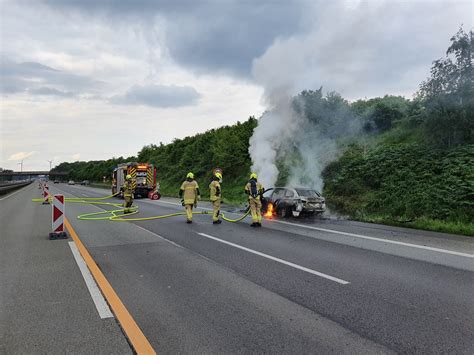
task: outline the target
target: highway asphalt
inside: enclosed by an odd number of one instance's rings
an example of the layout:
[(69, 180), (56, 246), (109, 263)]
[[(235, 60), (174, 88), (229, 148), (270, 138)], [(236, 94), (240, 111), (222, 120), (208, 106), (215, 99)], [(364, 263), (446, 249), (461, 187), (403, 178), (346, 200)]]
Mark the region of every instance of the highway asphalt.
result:
[[(474, 354), (474, 238), (331, 219), (266, 221), (261, 229), (250, 228), (249, 221), (212, 225), (210, 215), (195, 216), (193, 225), (186, 224), (184, 216), (159, 220), (135, 222), (81, 221), (76, 219), (77, 214), (101, 211), (98, 206), (67, 203), (67, 216), (78, 235), (157, 353), (414, 353), (445, 353)], [(53, 244), (43, 238), (49, 227), (48, 207), (29, 203), (30, 198), (40, 196), (36, 186), (31, 186), (7, 200), (0, 201), (2, 229), (0, 256), (9, 263), (0, 263), (2, 285), (21, 281), (17, 271), (10, 271), (17, 262), (11, 249), (28, 256), (33, 251), (38, 258), (57, 258), (68, 265), (65, 271), (75, 287), (79, 298), (68, 302), (76, 305), (80, 299), (92, 316), (95, 309), (69, 249), (59, 247), (65, 241), (54, 241), (55, 255), (49, 248), (39, 249), (38, 244)], [(28, 319), (29, 312), (22, 312), (20, 303), (12, 301), (0, 313), (0, 345), (11, 322), (19, 329), (26, 324), (42, 325), (40, 317)], [(136, 200), (141, 216), (155, 216), (183, 210), (176, 199), (167, 198), (158, 201)], [(52, 193), (63, 193), (68, 197), (84, 197), (103, 196), (108, 191), (87, 187), (60, 184), (51, 186)], [(102, 328), (108, 334), (97, 337), (113, 343), (111, 352), (120, 354), (125, 337), (118, 334), (116, 328)], [(76, 324), (93, 329), (111, 319), (99, 319)], [(34, 283), (26, 278), (20, 282), (24, 289), (37, 288), (41, 278)], [(0, 293), (2, 299), (18, 295), (19, 290), (5, 292), (2, 286)], [(43, 262), (31, 262), (39, 272), (47, 267)], [(5, 349), (13, 349), (19, 338), (14, 336)], [(67, 307), (60, 310), (65, 322), (70, 318)], [(14, 216), (24, 215), (28, 222)], [(23, 337), (32, 332), (29, 327)], [(233, 219), (239, 214), (228, 214)]]

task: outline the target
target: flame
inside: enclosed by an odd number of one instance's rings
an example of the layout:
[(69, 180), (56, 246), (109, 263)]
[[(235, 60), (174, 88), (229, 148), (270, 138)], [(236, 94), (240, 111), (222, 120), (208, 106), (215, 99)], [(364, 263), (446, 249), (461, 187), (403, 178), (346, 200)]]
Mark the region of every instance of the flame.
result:
[(265, 218), (270, 218), (270, 220), (273, 216), (274, 208), (273, 209), (273, 204), (269, 202), (267, 208), (267, 210), (264, 215)]

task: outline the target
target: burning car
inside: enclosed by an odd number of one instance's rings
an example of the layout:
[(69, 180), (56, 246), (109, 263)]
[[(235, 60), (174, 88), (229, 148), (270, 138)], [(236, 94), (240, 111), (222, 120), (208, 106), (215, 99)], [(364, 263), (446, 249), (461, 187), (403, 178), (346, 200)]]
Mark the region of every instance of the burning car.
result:
[(326, 209), (325, 198), (320, 193), (313, 189), (307, 188), (302, 188), (276, 187), (267, 190), (264, 192), (262, 202), (262, 212), (267, 215), (270, 213), (275, 214), (281, 217), (285, 217), (292, 216), (297, 217), (302, 214), (315, 215), (321, 215)]

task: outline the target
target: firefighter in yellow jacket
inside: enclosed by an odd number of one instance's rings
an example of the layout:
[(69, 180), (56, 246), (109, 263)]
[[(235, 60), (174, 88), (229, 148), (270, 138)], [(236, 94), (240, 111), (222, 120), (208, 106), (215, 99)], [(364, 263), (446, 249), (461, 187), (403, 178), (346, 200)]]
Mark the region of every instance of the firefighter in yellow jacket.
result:
[(132, 177), (129, 173), (128, 175), (126, 175), (125, 181), (121, 189), (123, 193), (124, 201), (124, 214), (127, 214), (132, 212), (131, 208), (133, 203), (133, 193), (134, 193), (132, 181)]
[(210, 192), (210, 201), (212, 202), (213, 208), (213, 214), (212, 218), (213, 220), (213, 224), (220, 224), (221, 220), (219, 219), (221, 200), (221, 188), (220, 184), (222, 181), (222, 174), (218, 172), (216, 172), (213, 177), (211, 182), (209, 186)]
[(189, 172), (186, 177), (186, 180), (182, 184), (179, 193), (181, 200), (182, 204), (185, 208), (187, 217), (187, 223), (192, 223), (192, 219), (193, 213), (192, 214), (193, 207), (197, 207), (197, 200), (200, 199), (200, 195), (198, 183), (194, 179), (194, 174), (191, 172)]
[(261, 198), (264, 192), (264, 188), (262, 184), (257, 181), (257, 173), (251, 173), (250, 178), (248, 182), (245, 187), (245, 190), (248, 196), (249, 205), (251, 213), (252, 218), (252, 222), (251, 227), (261, 227), (262, 216), (261, 212), (262, 206)]

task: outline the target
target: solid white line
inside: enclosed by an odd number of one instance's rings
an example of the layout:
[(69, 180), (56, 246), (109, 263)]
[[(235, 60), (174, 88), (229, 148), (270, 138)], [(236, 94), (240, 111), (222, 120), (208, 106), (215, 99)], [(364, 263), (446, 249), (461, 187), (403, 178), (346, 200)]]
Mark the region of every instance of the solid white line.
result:
[(266, 258), (283, 264), (292, 267), (309, 273), (314, 275), (319, 276), (338, 283), (344, 285), (349, 284), (349, 282), (326, 274), (304, 267), (281, 259), (244, 247), (240, 245), (236, 244), (214, 237), (204, 233), (196, 233), (207, 238), (229, 245), (237, 248)]
[[(363, 239), (381, 242), (408, 247), (432, 251), (442, 253), (459, 256), (470, 258), (474, 258), (474, 254), (463, 253), (444, 249), (425, 246), (415, 244), (396, 241), (381, 238), (371, 237), (363, 235), (352, 233), (322, 228), (316, 227), (300, 224), (283, 221), (275, 220), (269, 220), (272, 222), (280, 223), (308, 229), (343, 235)], [(169, 201), (159, 200), (158, 203), (171, 204), (169, 205), (181, 206), (181, 204)], [(199, 209), (211, 211), (213, 209), (202, 207), (198, 207)], [(226, 213), (236, 214), (237, 213), (231, 212)], [(166, 240), (168, 240), (164, 238), (160, 237)]]
[(74, 241), (70, 241), (69, 245), (83, 277), (92, 299), (94, 303), (101, 319), (114, 317), (110, 309), (98, 287), (91, 274), (85, 262), (80, 254)]
[(282, 221), (273, 220), (273, 222), (295, 226), (303, 228), (332, 233), (358, 238), (375, 241), (404, 246), (408, 247), (422, 249), (442, 253), (471, 258), (474, 258), (474, 255), (472, 254), (463, 253), (444, 249), (425, 246), (415, 244), (407, 243), (385, 239), (381, 238), (371, 237), (363, 235), (351, 233), (322, 228), (305, 225), (288, 222)]
[[(388, 243), (408, 247), (427, 250), (442, 253), (459, 256), (470, 258), (474, 258), (474, 254), (471, 254), (453, 251), (445, 249), (437, 248), (409, 243), (395, 241), (387, 239), (372, 237), (367, 236), (358, 234), (351, 233), (328, 229), (316, 227), (300, 224), (277, 220), (269, 220), (272, 222), (290, 225), (299, 227), (309, 229), (331, 233), (354, 237), (369, 240)], [(180, 206), (180, 204), (167, 201), (158, 201), (156, 202)], [(213, 210), (208, 208), (202, 207), (197, 207), (204, 210)], [(226, 213), (236, 214), (237, 213), (231, 212)]]
[(6, 196), (2, 198), (0, 198), (0, 201), (4, 200), (18, 193), (24, 189), (25, 189), (31, 185), (26, 185), (28, 186), (25, 186), (14, 192), (9, 194)]

